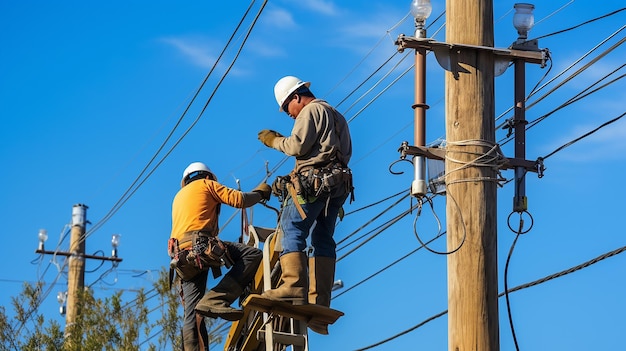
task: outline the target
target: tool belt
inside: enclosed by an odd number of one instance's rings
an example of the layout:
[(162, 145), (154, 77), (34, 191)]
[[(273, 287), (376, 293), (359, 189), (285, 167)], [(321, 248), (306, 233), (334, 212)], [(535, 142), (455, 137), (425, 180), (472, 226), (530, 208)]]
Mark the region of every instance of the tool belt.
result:
[(298, 173), (298, 178), (305, 193), (311, 196), (318, 197), (324, 194), (334, 195), (338, 193), (344, 194), (348, 192), (353, 192), (352, 175), (350, 168), (345, 167), (340, 163), (334, 163), (328, 166), (319, 168), (312, 168)]
[(305, 202), (312, 202), (321, 196), (336, 196), (351, 192), (351, 203), (354, 199), (354, 190), (351, 170), (337, 162), (325, 167), (311, 168), (298, 172), (292, 171), (289, 175), (277, 177), (272, 186), (273, 194), (282, 202), (288, 197), (287, 184), (291, 184), (299, 198)]
[[(214, 278), (221, 276), (221, 265), (230, 268), (234, 263), (228, 251), (227, 247), (217, 236), (213, 235), (208, 231), (191, 231), (183, 234), (183, 238), (180, 242), (175, 238), (170, 238), (168, 242), (168, 252), (171, 259), (170, 264), (170, 271), (174, 270), (182, 280), (190, 280), (200, 273), (211, 269)], [(191, 246), (185, 249), (180, 250), (178, 246), (191, 241)]]
[[(281, 203), (285, 204), (287, 199), (291, 197), (294, 205), (303, 220), (307, 217), (306, 212), (301, 205), (317, 201), (318, 197), (322, 197), (326, 201), (325, 213), (327, 213), (331, 198), (339, 197), (350, 193), (350, 203), (354, 202), (354, 189), (351, 170), (340, 162), (335, 162), (325, 167), (311, 168), (298, 172), (292, 171), (288, 176), (277, 176), (272, 185), (272, 192), (278, 199)], [(341, 208), (339, 213), (343, 213), (343, 208)], [(339, 218), (344, 218), (342, 214)]]

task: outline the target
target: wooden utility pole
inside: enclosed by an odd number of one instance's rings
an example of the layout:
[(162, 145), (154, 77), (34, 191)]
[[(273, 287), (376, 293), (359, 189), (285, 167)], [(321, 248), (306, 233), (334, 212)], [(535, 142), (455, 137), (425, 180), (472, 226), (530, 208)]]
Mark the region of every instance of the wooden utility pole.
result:
[(67, 309), (61, 306), (61, 314), (66, 313), (66, 317), (65, 336), (67, 340), (72, 340), (67, 338), (71, 334), (71, 329), (80, 313), (79, 307), (80, 294), (84, 291), (85, 259), (95, 259), (113, 262), (115, 268), (122, 259), (117, 256), (117, 247), (119, 243), (119, 234), (114, 234), (112, 240), (113, 249), (110, 257), (85, 254), (86, 224), (86, 211), (88, 207), (82, 204), (75, 204), (72, 210), (72, 218), (70, 242), (70, 247), (68, 252), (56, 250), (50, 251), (44, 249), (44, 243), (47, 238), (46, 230), (41, 230), (39, 236), (39, 247), (35, 252), (39, 254), (45, 254), (68, 257), (69, 262), (68, 266)]
[(70, 242), (70, 250), (68, 280), (66, 326), (66, 336), (68, 331), (74, 323), (79, 313), (78, 308), (78, 304), (79, 294), (84, 290), (85, 262), (85, 232), (86, 214), (87, 206), (82, 204), (78, 204), (73, 206), (72, 217), (72, 222)]
[[(463, 50), (451, 54), (451, 59), (457, 61), (457, 69), (446, 73), (446, 126), (447, 152), (446, 163), (447, 209), (447, 248), (450, 252), (462, 245), (459, 250), (448, 256), (448, 282), (449, 326), (448, 349), (452, 351), (499, 351), (499, 335), (497, 289), (497, 214), (496, 173), (492, 167), (478, 167), (475, 161), (482, 155), (488, 154), (495, 141), (494, 60), (492, 52), (479, 50)], [(446, 5), (447, 25), (446, 42), (493, 47), (493, 0), (447, 0)]]

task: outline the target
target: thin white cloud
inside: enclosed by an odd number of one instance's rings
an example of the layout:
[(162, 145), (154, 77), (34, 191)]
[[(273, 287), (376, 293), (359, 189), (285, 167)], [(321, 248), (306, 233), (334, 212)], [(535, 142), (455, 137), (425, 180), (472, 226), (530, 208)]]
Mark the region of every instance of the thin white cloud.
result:
[(209, 47), (208, 40), (199, 40), (171, 37), (161, 38), (161, 41), (175, 48), (181, 54), (195, 65), (205, 68), (209, 68), (214, 64), (216, 57), (211, 54)]
[(254, 42), (250, 42), (248, 46), (248, 50), (259, 56), (272, 58), (273, 57), (281, 57), (286, 55), (286, 52), (279, 47), (259, 41)]
[[(561, 151), (553, 157), (560, 156), (563, 160), (582, 163), (594, 161), (609, 160), (620, 160), (626, 158), (626, 120), (623, 118), (599, 130), (595, 133), (582, 139)], [(565, 137), (555, 140), (550, 148), (549, 152), (585, 134), (598, 127), (598, 125), (586, 124), (584, 125), (579, 125), (571, 130)], [(607, 121), (617, 116), (606, 117)]]
[(339, 10), (334, 3), (330, 1), (318, 0), (309, 0), (299, 3), (304, 7), (315, 12), (329, 16), (335, 16), (339, 14)]
[(272, 8), (267, 10), (263, 18), (263, 23), (275, 27), (284, 29), (287, 28), (293, 28), (297, 26), (291, 13), (285, 10), (278, 8)]
[(337, 30), (346, 37), (355, 38), (367, 38), (371, 39), (380, 38), (387, 33), (395, 38), (401, 32), (411, 33), (414, 29), (413, 21), (407, 17), (408, 10), (406, 13), (399, 12), (396, 8), (377, 7), (371, 11), (360, 13), (353, 13), (345, 16), (346, 20), (342, 21), (343, 25)]
[[(207, 71), (213, 67), (217, 58), (217, 50), (222, 50), (224, 44), (218, 42), (205, 37), (188, 38), (176, 37), (166, 37), (159, 39), (164, 43), (174, 48), (182, 57), (193, 65)], [(226, 59), (225, 55), (217, 67), (216, 74), (221, 74), (225, 72), (226, 68), (230, 63), (231, 58)], [(228, 74), (236, 76), (245, 76), (251, 73), (247, 70), (236, 67), (232, 67)], [(236, 50), (232, 46), (229, 50)]]

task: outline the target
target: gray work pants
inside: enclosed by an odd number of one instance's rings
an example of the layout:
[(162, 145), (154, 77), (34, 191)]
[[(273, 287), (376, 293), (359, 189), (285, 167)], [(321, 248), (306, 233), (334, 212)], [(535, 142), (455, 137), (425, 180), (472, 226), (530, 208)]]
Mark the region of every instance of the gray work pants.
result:
[[(209, 271), (204, 271), (189, 280), (182, 280), (181, 285), (184, 311), (183, 332), (183, 337), (184, 351), (209, 351), (208, 336), (203, 316), (196, 314), (195, 307), (205, 294)], [(227, 247), (234, 264), (225, 275), (233, 279), (243, 288), (247, 286), (253, 278), (262, 259), (262, 251), (256, 248), (242, 244), (224, 241), (224, 243)]]

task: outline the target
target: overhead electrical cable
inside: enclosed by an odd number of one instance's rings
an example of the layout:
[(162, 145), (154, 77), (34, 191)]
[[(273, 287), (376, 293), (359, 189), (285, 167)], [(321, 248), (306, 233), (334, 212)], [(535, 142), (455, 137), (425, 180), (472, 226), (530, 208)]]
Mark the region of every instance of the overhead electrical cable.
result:
[[(137, 184), (142, 175), (164, 147), (166, 142), (165, 141), (141, 173), (113, 207), (85, 236), (86, 238), (98, 229), (116, 213), (145, 182), (156, 170), (179, 144), (197, 123), (203, 115), (214, 96), (224, 80), (234, 65), (238, 58), (266, 4), (268, 0), (265, 0), (261, 6), (246, 33), (243, 40), (230, 64), (214, 88), (211, 94), (207, 100), (204, 106), (196, 118), (191, 124), (183, 133), (174, 144), (145, 177)], [(254, 2), (253, 0), (245, 14), (237, 26), (238, 30)], [(220, 57), (229, 45), (236, 32), (236, 30), (231, 36)], [(216, 61), (210, 72), (215, 68), (218, 62)], [(131, 188), (136, 184), (138, 185), (131, 191)], [(171, 135), (170, 133), (168, 140)]]
[[(605, 259), (622, 253), (626, 251), (626, 246), (614, 250), (606, 253), (586, 262), (570, 268), (531, 282), (514, 287), (507, 291), (499, 293), (498, 297), (502, 297), (506, 293), (511, 293), (538, 285), (546, 282), (569, 274), (588, 267)], [(362, 351), (372, 349), (409, 333), (438, 318), (447, 314), (449, 310), (445, 310), (430, 317), (414, 326), (381, 341), (362, 348), (357, 349), (354, 351)]]
[[(624, 63), (623, 65), (604, 76), (591, 85), (589, 86), (560, 105), (547, 113), (527, 123), (526, 130), (531, 128), (540, 122), (541, 122), (558, 111), (588, 96), (601, 90), (625, 77), (626, 75), (622, 75), (595, 89), (587, 91), (602, 81), (626, 66)], [(513, 135), (501, 139), (498, 143), (501, 145), (504, 145), (514, 139)]]
[[(244, 39), (235, 57), (213, 91), (202, 111), (193, 123), (170, 149), (166, 155), (162, 157), (159, 162), (133, 190), (133, 188), (161, 151), (169, 140), (177, 128), (207, 80), (214, 70), (225, 51), (236, 34), (255, 1), (253, 0), (228, 41), (222, 52), (205, 78), (200, 87), (170, 133), (148, 163), (125, 192), (104, 217), (95, 224), (91, 230), (87, 231), (81, 240), (83, 241), (100, 228), (118, 211), (153, 173), (158, 167), (195, 125), (199, 120), (214, 95), (226, 76), (232, 68), (243, 48), (255, 24), (268, 1), (264, 1), (246, 34)], [(29, 315), (37, 309), (50, 292), (50, 288), (43, 297), (33, 306)], [(60, 272), (54, 280), (56, 283), (61, 274)], [(25, 319), (20, 328), (26, 323)]]
[[(347, 97), (340, 101), (340, 102), (337, 106), (345, 102), (349, 96), (351, 96), (368, 81), (375, 75), (371, 74), (348, 93)], [(271, 172), (266, 175), (265, 179), (267, 179), (281, 167), (289, 158), (288, 156), (284, 156), (277, 166), (273, 167)], [(362, 109), (350, 119), (346, 122), (350, 123), (355, 118), (378, 98), (382, 93), (376, 96), (366, 104), (366, 106)], [(389, 85), (385, 88), (383, 92), (389, 89), (393, 85), (402, 77), (411, 70), (413, 66), (412, 66), (403, 73)], [(397, 49), (394, 54), (376, 69), (376, 72), (386, 65), (398, 53)], [(399, 63), (397, 63), (395, 67), (386, 74), (387, 76), (394, 70), (398, 67)], [(346, 110), (342, 111), (344, 115), (354, 106), (354, 104)], [(433, 23), (442, 17), (445, 12), (444, 10), (437, 18)], [(360, 100), (364, 98), (367, 93), (365, 93), (358, 99)], [(333, 88), (330, 90), (334, 90), (343, 80)], [(361, 60), (363, 61), (370, 54), (368, 54)], [(401, 61), (408, 56), (406, 55), (400, 59)], [(377, 43), (371, 51), (379, 45), (379, 43)], [(368, 90), (368, 93), (372, 91), (372, 88)], [(373, 86), (380, 84), (380, 81)], [(357, 67), (361, 64), (359, 63)], [(399, 22), (401, 22), (405, 19), (404, 19)]]
[[(613, 33), (601, 41), (586, 53), (576, 60), (560, 73), (552, 78), (540, 87), (532, 90), (528, 97), (529, 98), (531, 97), (565, 73), (571, 69), (596, 50), (605, 44), (626, 28), (625, 24)], [(536, 102), (535, 102), (530, 106), (534, 105), (562, 86), (584, 71), (599, 60), (607, 55), (624, 43), (625, 39), (623, 37), (619, 42), (613, 45), (593, 59), (587, 64), (560, 83)]]
[[(368, 95), (389, 76), (393, 72), (397, 69), (402, 62), (409, 56), (410, 52), (407, 52), (390, 70), (371, 87), (352, 103), (342, 114), (347, 114), (354, 106)], [(352, 117), (348, 120), (348, 124), (355, 119), (362, 111), (373, 103), (382, 93), (386, 91), (398, 81), (402, 77), (413, 69), (414, 63), (406, 70), (400, 76), (395, 79), (381, 92), (373, 98), (360, 110)], [(371, 74), (348, 95), (348, 97), (350, 96), (366, 82), (373, 77), (375, 73), (388, 63), (399, 51), (395, 51), (393, 55), (378, 68), (375, 72)], [(428, 28), (440, 18), (446, 12), (444, 11), (437, 17), (438, 18), (427, 27)], [(345, 99), (340, 102), (342, 103), (347, 99)]]
[[(579, 63), (626, 28), (626, 24), (620, 27), (620, 28), (597, 44), (595, 46), (580, 57), (563, 70), (541, 86), (531, 91), (525, 100), (531, 99), (530, 98), (570, 70)], [(586, 69), (595, 63), (601, 58), (607, 55), (624, 42), (624, 38), (622, 38), (620, 42), (612, 46), (599, 55), (583, 67), (568, 77), (537, 100), (530, 104), (526, 108), (527, 110), (532, 107), (571, 80), (580, 74)], [(514, 106), (511, 106), (497, 117), (496, 116), (496, 121), (500, 119), (509, 112), (513, 110)], [(499, 129), (509, 122), (505, 122), (495, 128)]]
[(346, 253), (336, 259), (336, 263), (342, 260), (348, 256), (353, 253), (367, 243), (398, 222), (407, 215), (413, 211), (418, 208), (418, 205), (413, 205), (410, 209), (406, 210), (390, 220), (386, 222), (380, 226), (366, 234), (372, 233), (372, 235)]
[[(423, 248), (424, 248), (424, 245), (421, 245), (416, 248), (408, 253), (397, 259), (383, 268), (365, 278), (364, 279), (349, 287), (344, 289), (340, 292), (332, 296), (331, 300), (339, 297), (340, 296), (357, 287), (397, 264), (409, 257)], [(442, 232), (425, 243), (429, 244), (433, 242), (444, 235), (447, 232)]]
[[(324, 95), (329, 95), (337, 88), (361, 66), (365, 61), (383, 41), (386, 37), (390, 36), (391, 31), (396, 28), (404, 22), (409, 16), (411, 12), (408, 12), (403, 18), (385, 32), (385, 33), (379, 40), (359, 62), (341, 79)], [(362, 85), (370, 78), (368, 78), (362, 82), (362, 83), (340, 102), (335, 106), (339, 106), (344, 101)], [(385, 61), (376, 71), (377, 71), (389, 61), (394, 55)]]
[(352, 122), (359, 115), (374, 102), (385, 92), (392, 86), (401, 78), (412, 70), (413, 66), (412, 66), (408, 68), (403, 72), (394, 80), (375, 96), (363, 107), (352, 116), (348, 121), (348, 123)]
[[(623, 44), (626, 40), (626, 36), (619, 41), (601, 53), (569, 76), (558, 84), (527, 107), (528, 109), (534, 106), (539, 102), (546, 98), (552, 93), (563, 86), (570, 81), (588, 69), (593, 65)], [(595, 47), (598, 47), (611, 38), (609, 37)], [(626, 26), (623, 26), (619, 31), (614, 33), (614, 35), (626, 27)], [(587, 55), (582, 55), (581, 59), (586, 56)]]
[(369, 208), (386, 201), (390, 199), (411, 190), (407, 188), (399, 192), (380, 200), (376, 201), (372, 203), (359, 208), (345, 213), (344, 216), (352, 215), (353, 214), (362, 210)]
[[(393, 73), (406, 58), (409, 57), (410, 52), (407, 52), (397, 63), (372, 86), (358, 98), (346, 109), (344, 113), (347, 113), (363, 99), (367, 96), (376, 88), (388, 77)], [(408, 68), (411, 69), (414, 67), (414, 63)], [(394, 83), (397, 82), (398, 78), (392, 82)], [(354, 117), (349, 120), (352, 121)], [(374, 100), (370, 100), (370, 104), (371, 102)], [(369, 104), (365, 105), (369, 107)]]
[[(371, 218), (368, 221), (353, 232), (344, 238), (337, 242), (337, 246), (343, 244), (346, 240), (350, 238), (361, 230), (363, 229), (387, 212), (399, 204), (411, 194), (407, 193), (402, 197), (388, 207)], [(369, 233), (367, 233), (362, 236), (353, 240), (353, 241), (349, 242), (343, 246), (336, 249), (337, 252), (341, 251), (361, 239)]]
[[(410, 11), (401, 19), (395, 24), (385, 31), (385, 33), (373, 47), (369, 51), (349, 72), (345, 77), (338, 81), (332, 89), (324, 95), (329, 95), (339, 86), (350, 76), (355, 72), (357, 68), (361, 66), (365, 61), (383, 41), (385, 38), (390, 37), (390, 33), (395, 29), (405, 22), (408, 17), (409, 19)], [(399, 52), (394, 49), (394, 53), (383, 63), (376, 69), (366, 78), (359, 84), (348, 93), (346, 97), (339, 102), (336, 106), (337, 108), (341, 105), (351, 96), (359, 89), (392, 59)], [(436, 19), (428, 24), (426, 28), (430, 28), (435, 23), (445, 14), (445, 9)]]
[(626, 77), (626, 74), (622, 74), (621, 76), (617, 77), (610, 81), (592, 90), (588, 90), (590, 89), (612, 74), (616, 72), (620, 69), (626, 66), (625, 64), (603, 77), (602, 78), (586, 88), (578, 94), (570, 99), (559, 106), (554, 110), (548, 113), (529, 122), (525, 130), (527, 130), (533, 127), (557, 111), (584, 98), (601, 90), (625, 77)]
[[(533, 25), (533, 27), (537, 27), (538, 25), (546, 20), (551, 17), (558, 13), (573, 3), (574, 3), (574, 0), (571, 0), (559, 8), (548, 15), (544, 17), (538, 21)], [(513, 9), (512, 7), (511, 12)]]
[(588, 132), (581, 136), (565, 144), (564, 144), (548, 154), (542, 157), (544, 160), (550, 157), (556, 153), (589, 136), (595, 133), (601, 129), (617, 121), (626, 115), (626, 111), (620, 115), (606, 122), (589, 132)]
[[(395, 51), (390, 57), (377, 68), (365, 79), (354, 89), (341, 100), (336, 106), (337, 107), (341, 106), (344, 102), (354, 94), (359, 89), (366, 83), (388, 63), (398, 54), (398, 51)], [(347, 112), (352, 106), (351, 106), (345, 111)], [(404, 59), (403, 57), (402, 60)]]
[(626, 10), (626, 7), (592, 19), (581, 23), (577, 25), (561, 30), (551, 33), (544, 35), (532, 39), (530, 40), (535, 40), (542, 39), (548, 37), (566, 32), (578, 28), (596, 21), (616, 14), (622, 11)]

